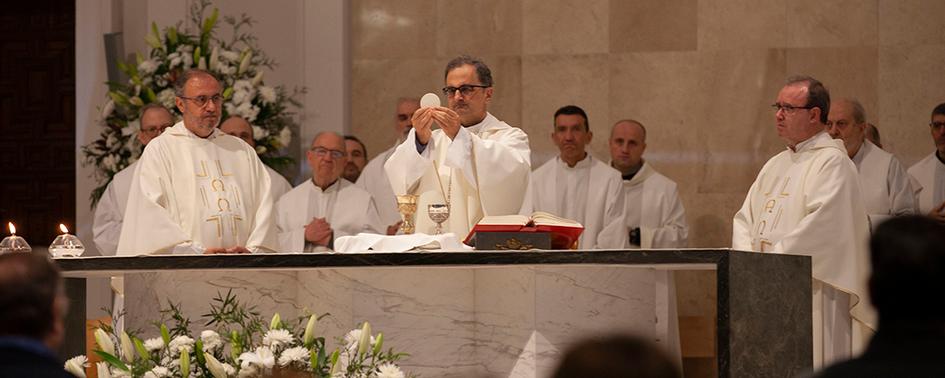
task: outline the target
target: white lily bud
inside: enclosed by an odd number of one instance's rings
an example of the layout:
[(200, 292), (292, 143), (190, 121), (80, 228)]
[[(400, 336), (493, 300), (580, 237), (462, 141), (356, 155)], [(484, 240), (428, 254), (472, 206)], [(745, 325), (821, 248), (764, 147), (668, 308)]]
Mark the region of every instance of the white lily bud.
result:
[(106, 332), (98, 327), (94, 333), (95, 340), (101, 350), (115, 357), (115, 350), (114, 343)]
[(264, 73), (261, 71), (259, 71), (252, 80), (251, 83), (253, 87), (256, 87), (260, 85), (263, 79)]
[(123, 331), (120, 336), (120, 347), (122, 354), (122, 359), (126, 362), (132, 362), (134, 359), (134, 346), (132, 341), (127, 333)]
[(216, 359), (211, 353), (205, 353), (206, 365), (208, 369), (215, 378), (227, 378), (227, 374), (221, 362)]
[(239, 75), (245, 72), (248, 68), (253, 55), (251, 51), (245, 54), (242, 59), (239, 66), (237, 74)]
[(219, 49), (216, 45), (212, 51), (210, 57), (209, 63), (209, 67), (211, 70), (215, 70), (218, 64), (219, 58)]
[(310, 316), (305, 329), (303, 336), (303, 345), (309, 345), (314, 338), (314, 332), (317, 321), (317, 316), (314, 314)]
[(371, 333), (371, 327), (369, 322), (365, 321), (362, 327), (361, 332), (358, 348), (358, 355), (362, 355), (366, 353), (370, 347)]

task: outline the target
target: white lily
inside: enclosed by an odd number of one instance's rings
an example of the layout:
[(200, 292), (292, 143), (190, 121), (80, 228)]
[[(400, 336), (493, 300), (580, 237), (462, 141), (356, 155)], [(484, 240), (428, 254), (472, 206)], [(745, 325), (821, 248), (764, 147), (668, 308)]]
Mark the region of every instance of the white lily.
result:
[(127, 333), (123, 331), (120, 336), (120, 347), (122, 354), (122, 359), (126, 362), (132, 362), (134, 359), (134, 346), (132, 341)]
[(64, 369), (68, 372), (77, 377), (86, 378), (85, 369), (88, 365), (88, 361), (85, 355), (80, 355), (70, 359), (66, 361), (64, 365)]
[(105, 331), (100, 328), (97, 328), (94, 335), (96, 342), (101, 350), (115, 357), (115, 347), (113, 342), (110, 337)]

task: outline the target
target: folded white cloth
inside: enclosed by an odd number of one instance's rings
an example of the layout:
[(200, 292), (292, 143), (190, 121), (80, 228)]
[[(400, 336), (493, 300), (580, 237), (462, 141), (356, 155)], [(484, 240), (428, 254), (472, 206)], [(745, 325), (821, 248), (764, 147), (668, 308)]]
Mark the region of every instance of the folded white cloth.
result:
[(468, 251), (474, 249), (461, 243), (452, 232), (439, 235), (430, 235), (421, 233), (408, 235), (395, 235), (391, 236), (368, 233), (361, 233), (354, 236), (343, 236), (336, 239), (334, 243), (334, 250), (339, 253), (376, 252), (401, 252), (413, 250), (440, 251)]

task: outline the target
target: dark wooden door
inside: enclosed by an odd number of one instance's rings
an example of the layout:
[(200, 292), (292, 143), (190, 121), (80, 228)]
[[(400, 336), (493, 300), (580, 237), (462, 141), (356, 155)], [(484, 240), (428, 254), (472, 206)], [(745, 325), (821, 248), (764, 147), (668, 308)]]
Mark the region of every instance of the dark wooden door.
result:
[(0, 13), (0, 223), (0, 235), (7, 235), (7, 222), (14, 222), (18, 235), (23, 235), (32, 246), (47, 246), (57, 234), (58, 223), (64, 223), (75, 233), (75, 168), (77, 152), (75, 141), (75, 4), (71, 1), (33, 0), (5, 2)]

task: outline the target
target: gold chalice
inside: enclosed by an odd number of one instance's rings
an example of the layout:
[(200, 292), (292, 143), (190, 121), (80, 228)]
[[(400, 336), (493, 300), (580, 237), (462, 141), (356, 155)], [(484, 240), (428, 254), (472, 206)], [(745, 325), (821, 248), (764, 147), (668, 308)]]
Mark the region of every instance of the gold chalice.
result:
[(412, 194), (396, 195), (398, 210), (402, 217), (401, 230), (406, 234), (413, 234), (415, 231), (415, 226), (414, 217), (417, 210), (417, 203), (419, 196)]

